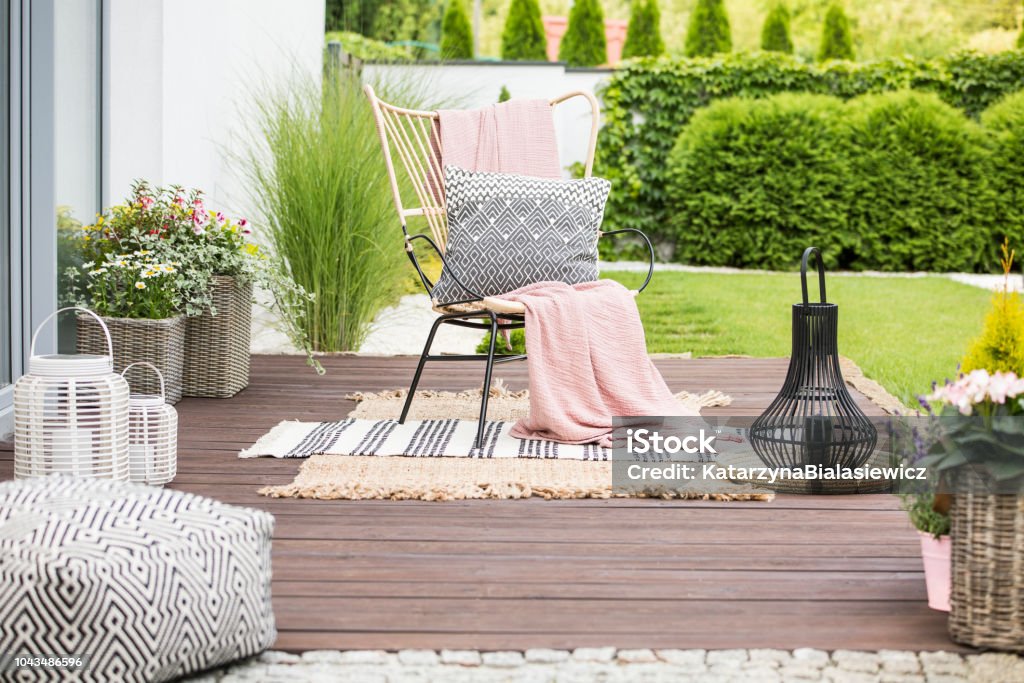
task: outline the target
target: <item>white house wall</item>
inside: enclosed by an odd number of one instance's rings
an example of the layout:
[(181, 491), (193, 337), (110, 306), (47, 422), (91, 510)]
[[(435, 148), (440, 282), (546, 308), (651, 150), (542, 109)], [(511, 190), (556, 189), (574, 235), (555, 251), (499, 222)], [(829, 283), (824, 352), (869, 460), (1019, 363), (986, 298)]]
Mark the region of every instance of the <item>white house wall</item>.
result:
[(123, 199), (133, 179), (142, 177), (159, 184), (175, 183), (204, 189), (217, 206), (245, 214), (252, 213), (242, 184), (229, 165), (230, 153), (243, 151), (255, 97), (269, 88), (285, 87), (291, 79), (317, 78), (321, 71), (323, 44), (324, 0), (108, 0), (106, 4), (104, 96), (107, 116), (104, 128), (104, 206)]

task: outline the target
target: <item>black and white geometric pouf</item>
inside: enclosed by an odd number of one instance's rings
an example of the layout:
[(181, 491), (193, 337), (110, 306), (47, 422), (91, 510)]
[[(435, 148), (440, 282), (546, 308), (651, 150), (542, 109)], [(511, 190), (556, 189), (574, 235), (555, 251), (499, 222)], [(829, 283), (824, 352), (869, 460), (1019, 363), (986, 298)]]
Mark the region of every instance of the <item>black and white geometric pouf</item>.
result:
[[(15, 670), (9, 661), (0, 662), (0, 680), (164, 681), (259, 653), (274, 643), (276, 633), (270, 597), (272, 515), (258, 510), (227, 505), (195, 495), (124, 482), (48, 477), (0, 483), (0, 654), (24, 656)], [(34, 667), (33, 657), (71, 658), (72, 663), (36, 660), (44, 666)], [(74, 659), (83, 658), (76, 670)]]

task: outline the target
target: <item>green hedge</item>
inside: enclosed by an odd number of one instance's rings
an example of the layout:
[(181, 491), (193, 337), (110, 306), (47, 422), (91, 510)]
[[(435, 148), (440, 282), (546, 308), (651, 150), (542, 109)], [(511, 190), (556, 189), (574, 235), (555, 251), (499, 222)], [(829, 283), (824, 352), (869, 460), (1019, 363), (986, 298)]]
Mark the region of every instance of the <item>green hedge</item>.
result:
[(611, 180), (614, 186), (605, 215), (608, 228), (638, 227), (662, 242), (674, 238), (667, 211), (668, 154), (695, 112), (717, 100), (736, 96), (757, 98), (787, 91), (833, 95), (846, 99), (860, 95), (912, 88), (936, 93), (942, 100), (973, 117), (1007, 94), (1024, 88), (1024, 50), (991, 55), (961, 53), (942, 60), (892, 59), (862, 63), (833, 61), (821, 65), (804, 63), (789, 55), (774, 53), (732, 54), (706, 58), (683, 59), (667, 57), (631, 60), (617, 71), (602, 91), (605, 124), (600, 135), (595, 173)]
[[(1024, 237), (1024, 222), (1007, 212), (1016, 200), (1023, 165), (1020, 154), (1024, 132), (1024, 96), (1015, 96), (986, 113), (984, 119), (1003, 129), (998, 133), (984, 128), (931, 93), (903, 91), (857, 97), (847, 102), (835, 97), (804, 94), (783, 94), (761, 99), (736, 98), (717, 102), (694, 115), (669, 158), (668, 225), (676, 237), (676, 258), (690, 263), (790, 269), (805, 246), (821, 246), (830, 268), (914, 271), (986, 270), (995, 266), (999, 243), (1006, 234), (1018, 245)], [(996, 134), (1013, 138), (1012, 143), (997, 144)]]
[(734, 98), (715, 102), (694, 117), (668, 160), (672, 172), (668, 188), (670, 211), (668, 225), (678, 237), (676, 255), (687, 263), (747, 267), (788, 268), (807, 245), (816, 244), (828, 258), (836, 258), (836, 237), (846, 232), (846, 208), (849, 202), (847, 136), (840, 128), (842, 101), (822, 95), (783, 94), (764, 100)]
[[(996, 204), (996, 215), (1002, 224), (1008, 226), (1024, 226), (1024, 91), (1007, 97), (984, 112), (981, 117), (981, 122), (993, 138), (990, 176)], [(1018, 254), (1024, 252), (1024, 240), (1014, 242)]]

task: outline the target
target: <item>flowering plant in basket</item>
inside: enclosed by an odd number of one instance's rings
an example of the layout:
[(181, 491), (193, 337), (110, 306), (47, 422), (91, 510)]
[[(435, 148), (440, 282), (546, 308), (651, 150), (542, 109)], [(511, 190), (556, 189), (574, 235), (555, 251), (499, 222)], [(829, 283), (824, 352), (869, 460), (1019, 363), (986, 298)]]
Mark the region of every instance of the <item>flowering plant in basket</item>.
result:
[[(81, 227), (81, 250), (93, 265), (88, 274), (89, 278), (113, 273), (110, 263), (141, 255), (150, 262), (166, 267), (170, 264), (174, 271), (158, 269), (159, 281), (116, 282), (109, 287), (88, 286), (80, 272), (68, 272), (72, 292), (79, 294), (77, 303), (92, 305), (107, 300), (95, 295), (111, 291), (124, 292), (132, 288), (142, 292), (156, 288), (148, 295), (191, 317), (207, 311), (217, 315), (210, 296), (210, 286), (214, 275), (232, 276), (241, 284), (251, 283), (271, 294), (271, 308), (286, 309), (304, 306), (313, 297), (289, 277), (285, 264), (270, 255), (251, 240), (253, 228), (245, 218), (235, 219), (207, 206), (201, 191), (174, 186), (156, 188), (143, 181), (136, 181), (127, 200), (98, 216), (95, 224)], [(294, 344), (309, 351), (310, 345), (304, 331), (295, 325), (286, 330)], [(283, 321), (295, 320), (295, 315), (280, 315)], [(92, 273), (98, 266), (107, 268), (106, 273)], [(117, 301), (135, 300), (121, 296)], [(162, 303), (151, 310), (161, 310)], [(320, 369), (310, 356), (310, 363)]]

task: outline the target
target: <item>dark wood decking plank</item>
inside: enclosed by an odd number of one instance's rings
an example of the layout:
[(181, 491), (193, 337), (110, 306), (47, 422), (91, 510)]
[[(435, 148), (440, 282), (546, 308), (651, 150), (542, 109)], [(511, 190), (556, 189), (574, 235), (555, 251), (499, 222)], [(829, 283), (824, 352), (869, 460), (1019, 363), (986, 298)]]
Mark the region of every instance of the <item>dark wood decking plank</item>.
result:
[[(556, 501), (324, 501), (265, 498), (254, 493), (259, 486), (290, 483), (303, 461), (237, 458), (237, 453), (283, 419), (330, 420), (345, 416), (356, 404), (343, 398), (349, 392), (404, 388), (413, 373), (415, 358), (324, 357), (328, 374), (319, 378), (296, 357), (255, 357), (251, 387), (231, 400), (187, 399), (180, 403), (179, 476), (171, 487), (271, 511), (277, 518), (274, 548), (274, 600), (280, 634), (276, 646), (284, 649), (441, 647), (492, 649), (613, 645), (620, 647), (777, 647), (957, 649), (946, 636), (944, 615), (926, 609), (917, 539), (894, 497), (877, 495), (823, 497), (779, 496), (771, 503), (620, 499)], [(734, 397), (731, 406), (705, 410), (708, 415), (754, 415), (767, 406), (783, 382), (785, 359), (687, 359), (656, 357), (655, 361), (673, 390), (720, 390)], [(422, 388), (459, 390), (479, 387), (483, 369), (470, 365), (428, 365)], [(527, 387), (526, 364), (509, 364), (496, 372), (512, 388)], [(0, 480), (14, 474), (10, 444), (0, 444)], [(871, 415), (882, 412), (855, 393)]]

